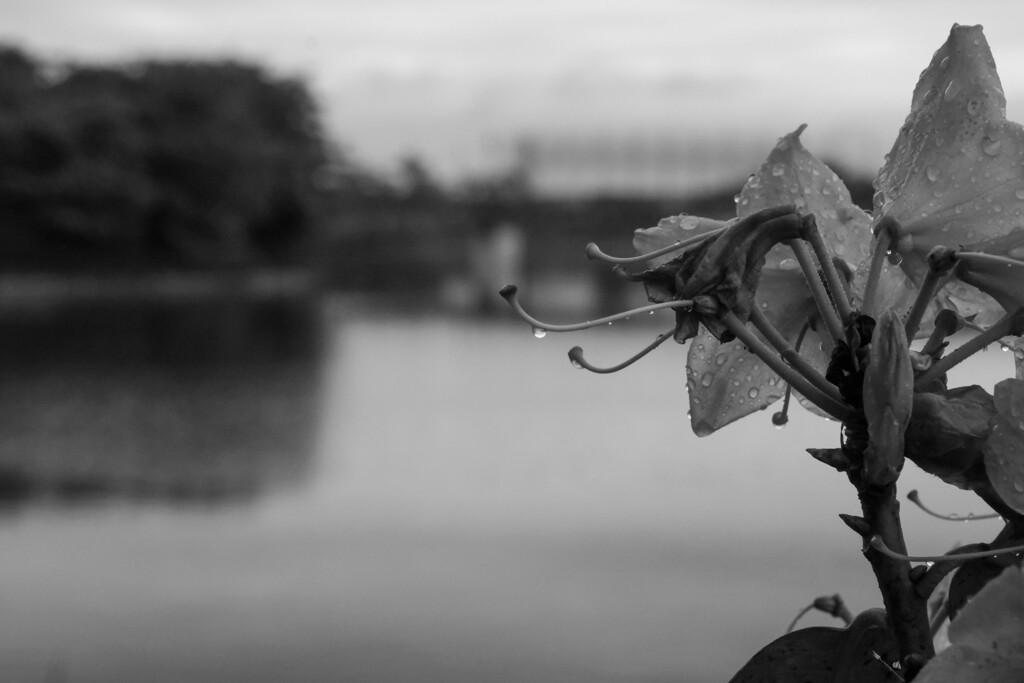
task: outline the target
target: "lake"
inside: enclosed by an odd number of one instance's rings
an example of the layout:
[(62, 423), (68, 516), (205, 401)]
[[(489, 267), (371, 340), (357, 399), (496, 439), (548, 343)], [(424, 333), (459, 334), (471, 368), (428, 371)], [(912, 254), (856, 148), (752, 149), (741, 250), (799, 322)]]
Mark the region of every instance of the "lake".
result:
[[(647, 344), (659, 330), (650, 321), (537, 340), (520, 324), (435, 315), (400, 315), (349, 298), (269, 306), (91, 307), (17, 314), (0, 335), (0, 498), (0, 676), (4, 681), (307, 682), (680, 683), (726, 680), (815, 597), (839, 592), (854, 612), (881, 603), (858, 540), (836, 517), (859, 509), (846, 478), (811, 459), (802, 449), (837, 445), (838, 427), (797, 409), (786, 429), (773, 429), (768, 410), (702, 440), (691, 434), (686, 417), (685, 350), (670, 343), (627, 371), (602, 377), (572, 369), (564, 351), (578, 342), (596, 364), (615, 363)], [(911, 553), (941, 553), (958, 541), (988, 540), (997, 531), (992, 522), (943, 523), (906, 504), (903, 517)], [(900, 490), (920, 489), (925, 502), (949, 512), (983, 511), (972, 496), (949, 488), (908, 464)], [(1010, 355), (990, 350), (957, 378), (990, 385), (1013, 371)], [(833, 624), (825, 615), (808, 615), (802, 625)]]

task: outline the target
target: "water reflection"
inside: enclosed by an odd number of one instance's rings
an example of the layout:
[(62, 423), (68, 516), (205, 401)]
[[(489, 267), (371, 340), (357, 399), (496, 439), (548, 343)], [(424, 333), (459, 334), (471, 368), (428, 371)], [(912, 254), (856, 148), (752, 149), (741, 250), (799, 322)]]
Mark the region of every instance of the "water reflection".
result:
[(319, 303), (312, 300), (245, 301), (236, 299), (162, 303), (77, 303), (73, 306), (7, 312), (0, 333), (0, 480), (0, 502), (10, 512), (32, 501), (58, 505), (105, 501), (160, 501), (177, 504), (218, 504), (247, 501), (268, 490), (303, 481), (309, 475), (315, 427), (321, 322)]

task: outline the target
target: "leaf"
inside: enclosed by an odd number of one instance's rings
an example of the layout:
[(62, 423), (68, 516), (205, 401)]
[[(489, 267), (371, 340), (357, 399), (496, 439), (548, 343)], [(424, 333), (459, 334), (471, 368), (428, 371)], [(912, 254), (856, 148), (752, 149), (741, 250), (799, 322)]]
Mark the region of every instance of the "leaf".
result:
[(983, 446), (991, 431), (990, 423), (996, 412), (994, 400), (981, 386), (974, 385), (937, 393), (919, 392), (915, 394), (910, 422), (905, 435), (905, 456), (923, 470), (940, 478), (947, 483), (966, 489), (987, 485), (983, 468)]
[(1017, 567), (1009, 567), (977, 593), (963, 608), (949, 626), (950, 646), (928, 662), (915, 679), (915, 683), (1018, 683), (1024, 679), (1024, 576)]
[(1002, 573), (1006, 565), (995, 561), (991, 558), (977, 558), (967, 562), (958, 569), (951, 579), (947, 607), (948, 616), (951, 620), (955, 618), (967, 602), (975, 595), (990, 581)]
[(697, 336), (691, 340), (687, 361), (687, 383), (689, 395), (691, 427), (697, 436), (707, 436), (724, 426), (753, 412), (763, 409), (783, 396), (786, 384), (762, 361), (737, 340), (722, 343), (702, 325)]
[(902, 679), (890, 669), (891, 664), (899, 659), (898, 645), (886, 624), (885, 611), (878, 609), (861, 612), (847, 628), (817, 627), (807, 628), (791, 632), (772, 642), (760, 651), (731, 679), (730, 683), (837, 683), (895, 683)]
[(992, 431), (982, 447), (986, 471), (993, 488), (1002, 500), (1018, 512), (1024, 513), (1024, 380), (1010, 378), (1000, 382), (995, 386), (994, 397), (997, 414), (993, 421)]

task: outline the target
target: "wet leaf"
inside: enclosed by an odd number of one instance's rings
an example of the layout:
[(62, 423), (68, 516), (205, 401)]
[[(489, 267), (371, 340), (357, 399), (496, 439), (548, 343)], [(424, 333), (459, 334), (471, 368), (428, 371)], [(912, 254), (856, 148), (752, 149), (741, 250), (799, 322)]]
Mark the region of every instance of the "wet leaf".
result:
[(687, 382), (689, 396), (691, 427), (697, 436), (706, 436), (726, 425), (753, 412), (762, 410), (783, 396), (786, 384), (762, 361), (737, 340), (723, 343), (702, 326), (697, 336), (690, 343), (687, 362)]
[(905, 436), (905, 456), (925, 471), (961, 488), (972, 489), (987, 484), (984, 471), (982, 447), (991, 430), (990, 423), (996, 412), (993, 398), (978, 385), (952, 389), (941, 393), (915, 393), (911, 418)]
[(930, 661), (915, 679), (915, 683), (1015, 683), (1024, 680), (1024, 576), (1017, 567), (1010, 567), (993, 579), (966, 604), (950, 625), (948, 633), (951, 645)]
[(889, 667), (900, 658), (897, 643), (886, 625), (884, 611), (877, 609), (863, 612), (847, 628), (815, 627), (793, 631), (772, 642), (760, 651), (731, 679), (730, 683), (805, 683), (810, 680), (819, 683), (896, 683), (902, 678)]
[(983, 447), (985, 468), (993, 488), (1004, 502), (1018, 512), (1024, 513), (1024, 381), (1011, 378), (1002, 381), (995, 386), (994, 397), (996, 413), (991, 432)]
[(1006, 567), (1006, 563), (1001, 563), (992, 558), (977, 558), (967, 562), (957, 569), (951, 580), (947, 605), (948, 616), (951, 620), (955, 618), (966, 603), (975, 595), (990, 581), (1001, 574)]

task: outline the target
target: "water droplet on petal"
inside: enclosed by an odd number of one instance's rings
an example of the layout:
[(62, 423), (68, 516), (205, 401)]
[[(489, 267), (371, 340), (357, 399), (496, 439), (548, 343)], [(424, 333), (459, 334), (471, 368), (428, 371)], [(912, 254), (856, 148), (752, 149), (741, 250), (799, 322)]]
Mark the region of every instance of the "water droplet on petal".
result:
[(748, 390), (748, 394), (749, 398), (754, 399), (758, 397), (759, 393), (759, 389), (757, 387), (753, 387)]
[(784, 175), (785, 171), (785, 168), (783, 164), (779, 163), (774, 165), (771, 172), (773, 176), (778, 177)]
[(1020, 200), (1024, 201), (1024, 188), (1020, 189), (1015, 190), (1014, 194), (1017, 199)]
[(932, 166), (928, 166), (926, 169), (926, 176), (930, 182), (934, 182), (939, 179), (940, 171), (938, 167)]
[(953, 100), (960, 91), (960, 87), (955, 80), (950, 82), (945, 89), (943, 95), (946, 102)]
[(547, 330), (539, 327), (534, 327), (532, 331), (534, 336), (539, 339), (543, 338), (547, 335)]
[(975, 116), (979, 111), (981, 107), (981, 101), (975, 98), (971, 98), (967, 104), (967, 111), (970, 116)]
[(799, 268), (799, 263), (795, 259), (787, 258), (782, 260), (779, 264), (779, 268), (783, 270), (795, 270)]
[(1001, 140), (992, 140), (986, 139), (983, 143), (983, 150), (987, 156), (997, 156), (1001, 150)]
[(708, 372), (703, 374), (701, 378), (701, 382), (700, 382), (703, 387), (708, 387), (713, 383), (714, 377), (712, 373)]

